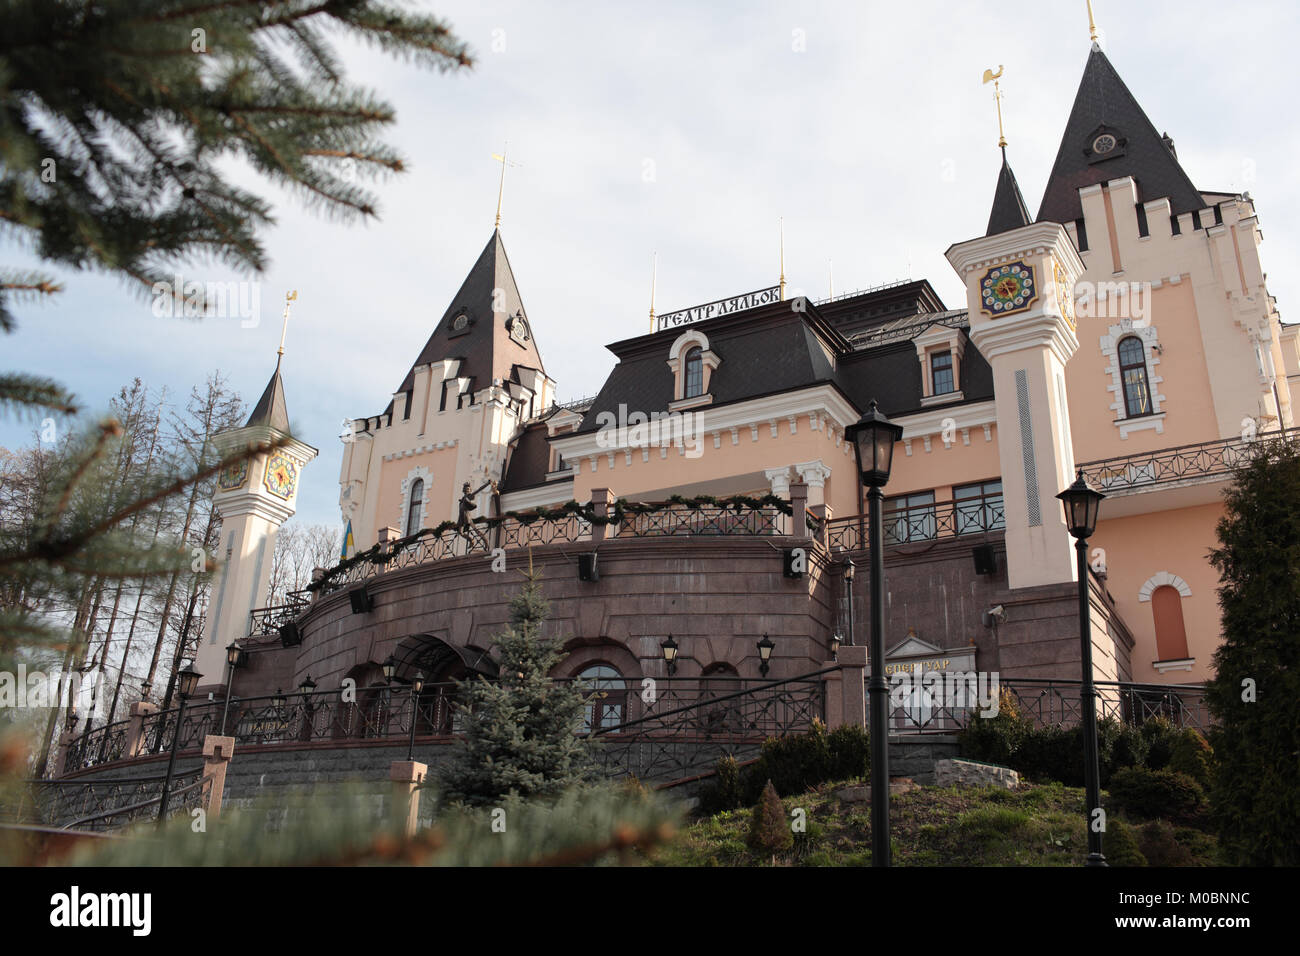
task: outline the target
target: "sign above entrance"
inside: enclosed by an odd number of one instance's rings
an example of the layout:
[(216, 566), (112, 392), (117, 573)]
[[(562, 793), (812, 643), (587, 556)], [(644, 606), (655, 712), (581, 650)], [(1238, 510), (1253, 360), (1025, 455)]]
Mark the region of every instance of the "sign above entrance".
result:
[(679, 327), (700, 321), (734, 313), (780, 301), (780, 285), (657, 316), (657, 331)]

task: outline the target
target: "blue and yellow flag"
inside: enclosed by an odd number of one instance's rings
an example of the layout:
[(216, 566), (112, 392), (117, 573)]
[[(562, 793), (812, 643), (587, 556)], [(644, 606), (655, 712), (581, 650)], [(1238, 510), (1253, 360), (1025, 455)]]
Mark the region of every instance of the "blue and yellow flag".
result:
[(348, 519), (343, 539), (342, 550), (340, 560), (347, 560), (349, 551), (355, 548), (350, 518)]

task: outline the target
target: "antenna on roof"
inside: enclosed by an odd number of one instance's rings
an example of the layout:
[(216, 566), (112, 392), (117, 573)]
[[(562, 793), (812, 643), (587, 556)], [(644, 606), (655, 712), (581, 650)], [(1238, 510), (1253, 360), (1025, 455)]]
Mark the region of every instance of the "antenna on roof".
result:
[(783, 227), (783, 217), (779, 217), (780, 253), (779, 297), (781, 301), (785, 301), (785, 291), (786, 281), (784, 273), (784, 250)]
[(1004, 71), (1004, 67), (1000, 64), (996, 73), (989, 69), (984, 70), (983, 83), (993, 82), (995, 87), (995, 100), (997, 107), (999, 134), (998, 147), (1004, 149), (1007, 145), (1004, 133), (1001, 106), (1002, 95), (1000, 91), (999, 79)]
[(655, 289), (657, 281), (657, 251), (652, 254), (652, 275), (651, 298), (649, 314), (650, 326), (649, 331), (653, 334), (655, 323)]

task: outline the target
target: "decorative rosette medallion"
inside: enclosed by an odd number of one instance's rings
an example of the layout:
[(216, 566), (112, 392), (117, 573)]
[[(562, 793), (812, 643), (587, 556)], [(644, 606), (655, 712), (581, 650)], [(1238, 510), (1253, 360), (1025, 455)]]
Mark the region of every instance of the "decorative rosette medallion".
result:
[(282, 452), (275, 452), (268, 461), (264, 478), (264, 485), (270, 493), (285, 500), (291, 499), (295, 491), (298, 474), (297, 464)]
[(1017, 261), (993, 267), (986, 272), (981, 282), (982, 313), (994, 317), (1013, 314), (1027, 310), (1038, 298), (1038, 289), (1033, 268), (1022, 262)]

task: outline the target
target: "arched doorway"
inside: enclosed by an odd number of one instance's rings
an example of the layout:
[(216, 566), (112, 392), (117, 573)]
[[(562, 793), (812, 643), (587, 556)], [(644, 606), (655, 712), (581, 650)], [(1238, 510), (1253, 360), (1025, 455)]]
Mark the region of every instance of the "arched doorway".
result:
[(404, 732), (410, 731), (410, 682), (417, 673), (423, 675), (423, 686), (415, 706), (416, 736), (452, 734), (457, 730), (456, 683), (478, 676), (495, 681), (498, 671), (497, 664), (485, 650), (471, 646), (457, 646), (431, 634), (418, 634), (402, 639), (392, 651), (396, 663), (392, 685), (392, 704), (395, 718)]

